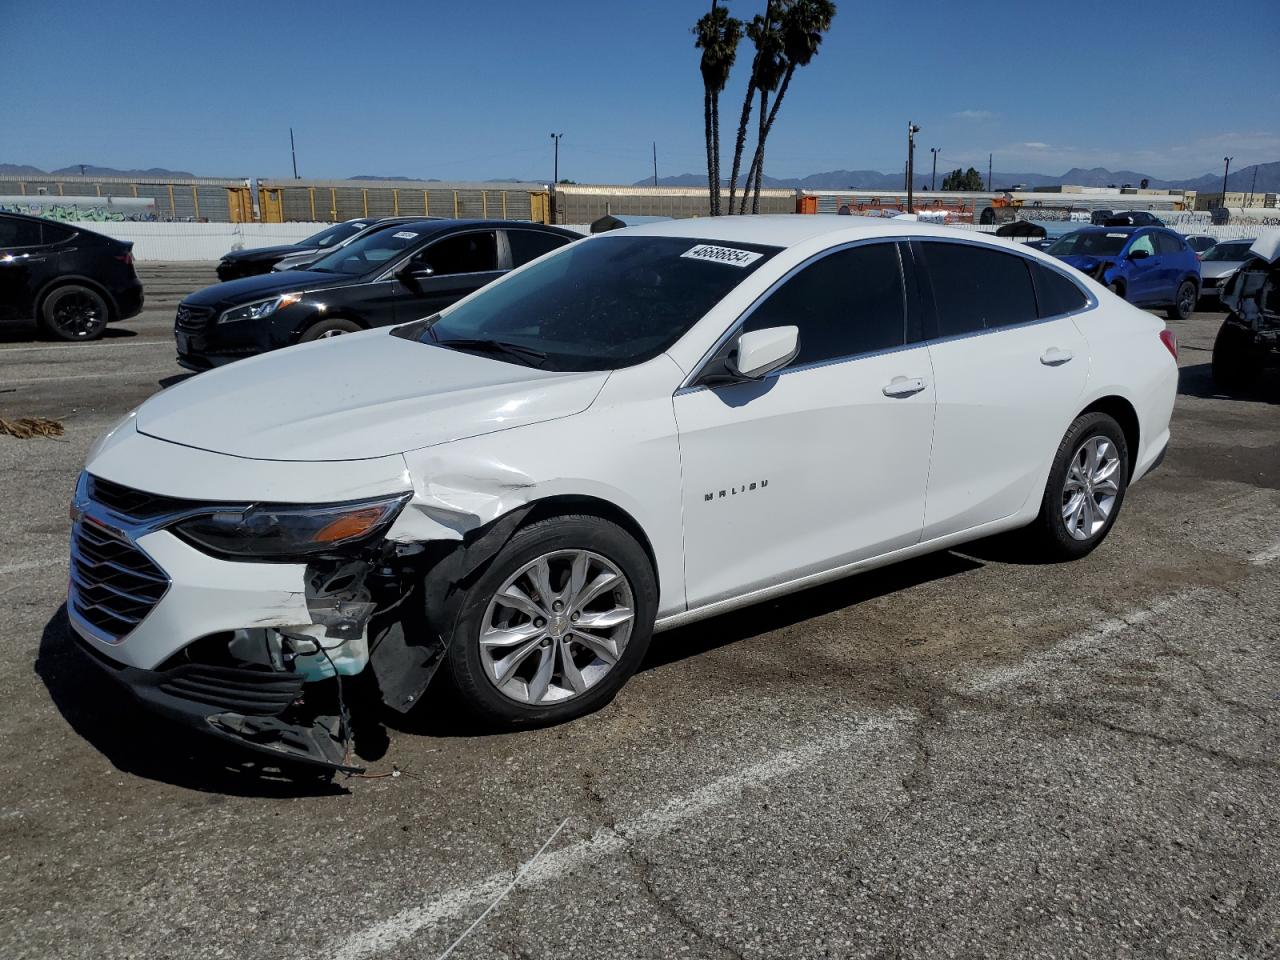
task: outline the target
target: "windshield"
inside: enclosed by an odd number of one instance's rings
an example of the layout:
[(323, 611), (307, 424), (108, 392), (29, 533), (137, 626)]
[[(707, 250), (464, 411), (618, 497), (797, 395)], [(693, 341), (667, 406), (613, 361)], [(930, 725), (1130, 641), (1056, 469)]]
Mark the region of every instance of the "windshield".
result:
[(298, 242), (300, 246), (325, 248), (330, 247), (347, 239), (368, 226), (367, 222), (358, 221), (333, 225)]
[(411, 224), (391, 224), (382, 229), (374, 230), (344, 246), (333, 251), (314, 262), (308, 269), (312, 271), (353, 275), (362, 275), (377, 268), (418, 243), (422, 234)]
[(1244, 261), (1250, 258), (1249, 250), (1253, 242), (1249, 241), (1217, 244), (1204, 254), (1202, 260), (1206, 262), (1221, 262)]
[(777, 252), (778, 248), (750, 244), (703, 241), (690, 238), (635, 236), (603, 237), (572, 245), (486, 289), (468, 301), (455, 306), (419, 336), (422, 342), (446, 345), (452, 340), (472, 342), (458, 349), (475, 348), (475, 341), (493, 341), (524, 351), (536, 351), (545, 369), (572, 371), (616, 369), (648, 360), (669, 348), (710, 309)]
[(1131, 235), (1126, 233), (1097, 231), (1080, 231), (1062, 237), (1050, 246), (1047, 252), (1055, 256), (1117, 256)]

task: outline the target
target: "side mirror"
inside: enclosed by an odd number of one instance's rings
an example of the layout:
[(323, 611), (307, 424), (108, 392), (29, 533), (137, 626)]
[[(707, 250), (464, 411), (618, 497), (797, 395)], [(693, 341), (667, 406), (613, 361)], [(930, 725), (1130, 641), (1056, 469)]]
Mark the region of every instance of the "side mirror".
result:
[(397, 273), (397, 278), (407, 285), (413, 286), (419, 281), (427, 279), (435, 275), (433, 268), (425, 264), (408, 264)]
[(1151, 256), (1148, 251), (1141, 249), (1136, 250), (1132, 250), (1127, 254), (1127, 259), (1135, 261), (1145, 259)]
[(727, 359), (726, 364), (731, 374), (746, 380), (759, 380), (789, 363), (797, 355), (799, 347), (799, 332), (797, 326), (785, 326), (753, 331), (741, 335), (738, 339), (736, 353)]

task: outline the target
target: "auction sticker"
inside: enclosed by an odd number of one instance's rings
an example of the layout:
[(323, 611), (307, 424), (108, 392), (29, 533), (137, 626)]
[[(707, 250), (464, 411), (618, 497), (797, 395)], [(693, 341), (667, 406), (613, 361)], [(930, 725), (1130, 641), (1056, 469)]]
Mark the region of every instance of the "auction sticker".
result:
[(761, 253), (727, 247), (705, 244), (698, 244), (679, 256), (686, 258), (715, 262), (726, 264), (741, 268), (747, 267), (762, 257)]
[(393, 234), (393, 238), (404, 239), (412, 239), (416, 238), (417, 234), (413, 232), (405, 231), (400, 231)]

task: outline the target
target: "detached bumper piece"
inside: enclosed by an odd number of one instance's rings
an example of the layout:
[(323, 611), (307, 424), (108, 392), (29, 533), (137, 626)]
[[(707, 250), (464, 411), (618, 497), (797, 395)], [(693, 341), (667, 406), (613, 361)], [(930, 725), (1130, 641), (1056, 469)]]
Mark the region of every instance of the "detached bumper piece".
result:
[(348, 764), (341, 720), (336, 716), (307, 716), (298, 706), (303, 694), (303, 675), (207, 664), (186, 663), (159, 670), (145, 670), (121, 664), (98, 652), (86, 641), (76, 635), (77, 645), (90, 659), (123, 686), (144, 705), (172, 719), (248, 749), (286, 761), (352, 773), (362, 773), (364, 768)]

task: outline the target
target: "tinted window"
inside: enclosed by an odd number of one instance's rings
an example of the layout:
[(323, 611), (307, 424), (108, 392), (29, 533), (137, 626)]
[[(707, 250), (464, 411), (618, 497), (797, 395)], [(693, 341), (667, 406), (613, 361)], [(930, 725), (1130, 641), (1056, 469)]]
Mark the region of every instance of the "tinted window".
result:
[(1038, 316), (1035, 296), (1026, 259), (1016, 255), (965, 244), (922, 242), (927, 273), (931, 283), (939, 338), (1035, 320)]
[(353, 236), (369, 224), (365, 222), (349, 222), (339, 224), (329, 227), (298, 242), (299, 246), (324, 248), (330, 247)]
[(792, 366), (902, 346), (906, 341), (905, 306), (898, 251), (894, 243), (878, 243), (846, 249), (826, 256), (792, 276), (749, 316), (743, 326), (744, 332), (779, 326), (799, 327), (799, 352)]
[(543, 232), (517, 229), (507, 231), (513, 267), (518, 267), (552, 250), (571, 242), (566, 238)]
[(546, 353), (545, 367), (555, 370), (608, 370), (643, 362), (668, 349), (711, 309), (777, 252), (776, 248), (742, 243), (724, 244), (690, 238), (603, 235), (576, 245), (489, 286), (470, 299), (446, 310), (437, 322), (417, 334), (424, 343), (442, 343), (461, 338), (496, 340)]
[(1246, 240), (1238, 243), (1219, 243), (1213, 246), (1203, 257), (1204, 262), (1226, 262), (1243, 261), (1249, 259), (1250, 255), (1249, 251), (1254, 241)]
[(496, 236), (492, 230), (451, 236), (434, 243), (413, 259), (430, 267), (438, 275), (462, 274), (498, 270)]
[(0, 217), (0, 247), (35, 246), (41, 244), (41, 224), (37, 221), (30, 221), (4, 217)]
[(1057, 271), (1040, 264), (1033, 264), (1032, 269), (1034, 276), (1040, 318), (1058, 316), (1084, 309), (1088, 302), (1086, 295), (1077, 285)]
[(421, 242), (421, 233), (414, 229), (414, 224), (394, 225), (368, 233), (345, 246), (334, 250), (316, 261), (307, 269), (312, 271), (358, 275), (362, 275), (384, 264), (389, 260)]
[(1164, 254), (1175, 254), (1182, 253), (1184, 249), (1183, 243), (1180, 238), (1173, 234), (1162, 232), (1156, 235), (1157, 245), (1159, 253)]
[(1115, 256), (1120, 252), (1129, 237), (1129, 233), (1114, 231), (1097, 231), (1090, 230), (1076, 232), (1060, 237), (1046, 251), (1055, 256)]
[(70, 238), (74, 235), (75, 231), (70, 228), (59, 224), (49, 223), (42, 224), (43, 242), (46, 244), (60, 243)]

